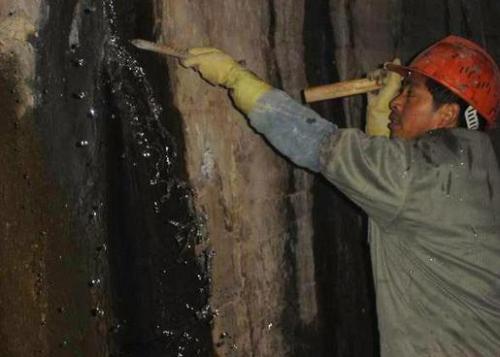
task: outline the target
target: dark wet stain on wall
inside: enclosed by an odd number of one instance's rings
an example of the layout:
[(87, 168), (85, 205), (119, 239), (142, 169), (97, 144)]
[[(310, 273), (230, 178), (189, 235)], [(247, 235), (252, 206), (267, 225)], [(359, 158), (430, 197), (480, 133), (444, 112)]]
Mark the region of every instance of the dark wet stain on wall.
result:
[[(314, 217), (316, 278), (318, 282), (320, 318), (324, 352), (325, 357), (329, 352), (336, 356), (378, 356), (378, 348), (374, 297), (368, 248), (365, 238), (366, 230), (366, 216), (342, 194), (318, 175), (313, 188), (314, 200)], [(315, 1), (306, 5), (306, 20), (304, 30), (304, 41), (306, 48), (306, 66), (309, 84), (317, 85), (339, 81), (339, 75), (330, 64), (335, 61), (333, 51), (335, 47), (329, 15), (330, 11), (328, 1)], [(346, 123), (341, 99), (314, 104), (313, 108), (324, 117), (332, 120), (341, 127), (346, 127)]]
[[(169, 104), (167, 88), (168, 76), (163, 65), (150, 59), (139, 65), (128, 42), (131, 38), (152, 35), (138, 32), (142, 28), (151, 28), (151, 18), (143, 15), (150, 12), (151, 3), (141, 2), (54, 1), (38, 47), (40, 53), (37, 85), (40, 89), (39, 131), (43, 141), (44, 156), (50, 175), (60, 189), (72, 231), (65, 238), (76, 252), (66, 251), (62, 259), (79, 259), (73, 262), (81, 267), (80, 279), (66, 269), (58, 269), (67, 278), (51, 290), (65, 300), (59, 308), (61, 316), (77, 315), (96, 323), (81, 322), (84, 327), (102, 335), (101, 346), (94, 349), (82, 349), (83, 356), (101, 348), (116, 356), (207, 355), (210, 350), (210, 323), (213, 313), (208, 305), (208, 282), (209, 252), (195, 252), (194, 246), (203, 238), (203, 220), (194, 213), (191, 190), (186, 183), (182, 157), (182, 141), (178, 131), (180, 118)], [(65, 349), (76, 349), (85, 339), (83, 332), (69, 337), (61, 325), (56, 337)], [(77, 285), (79, 289), (68, 291), (71, 285)], [(76, 327), (69, 321), (68, 332)], [(51, 306), (58, 297), (48, 299)]]
[[(107, 4), (108, 17), (112, 20), (111, 33), (111, 44), (106, 48), (105, 71), (106, 81), (105, 90), (110, 106), (108, 115), (113, 118), (108, 127), (108, 140), (115, 144), (108, 154), (110, 164), (109, 172), (115, 184), (110, 187), (113, 207), (109, 213), (111, 247), (118, 253), (113, 258), (112, 275), (115, 279), (117, 314), (125, 321), (123, 334), (119, 338), (122, 355), (162, 354), (195, 355), (207, 355), (209, 350), (210, 332), (209, 326), (213, 313), (208, 303), (208, 294), (210, 251), (195, 252), (195, 247), (203, 238), (203, 221), (193, 212), (191, 191), (186, 183), (182, 163), (182, 142), (170, 132), (180, 120), (172, 107), (161, 105), (170, 101), (165, 90), (156, 92), (150, 82), (167, 89), (168, 78), (164, 67), (152, 61), (147, 62), (144, 70), (128, 52), (126, 41), (134, 36), (151, 37), (145, 33), (134, 33), (130, 30), (147, 19), (137, 17), (139, 6), (143, 8), (149, 4), (136, 2), (127, 4), (122, 3), (114, 8), (112, 3)], [(119, 137), (119, 141), (113, 141), (112, 137)]]

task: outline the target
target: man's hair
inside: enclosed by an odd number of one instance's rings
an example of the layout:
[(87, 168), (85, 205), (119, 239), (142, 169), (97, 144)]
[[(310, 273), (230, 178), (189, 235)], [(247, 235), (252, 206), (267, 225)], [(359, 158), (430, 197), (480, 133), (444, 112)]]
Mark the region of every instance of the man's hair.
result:
[[(427, 78), (425, 83), (427, 88), (430, 92), (433, 98), (433, 103), (435, 110), (445, 104), (458, 104), (460, 108), (459, 115), (458, 127), (464, 128), (468, 128), (467, 123), (465, 119), (465, 111), (470, 105), (454, 93), (442, 85), (431, 78)], [(486, 120), (478, 113), (479, 122), (479, 126), (477, 130), (484, 130), (486, 124)]]

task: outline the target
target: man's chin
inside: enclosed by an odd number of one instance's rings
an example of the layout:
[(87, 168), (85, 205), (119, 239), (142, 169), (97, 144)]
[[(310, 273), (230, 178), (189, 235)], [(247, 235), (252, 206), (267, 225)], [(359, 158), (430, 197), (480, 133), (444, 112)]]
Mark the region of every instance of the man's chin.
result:
[(388, 126), (390, 131), (390, 138), (396, 138), (400, 137), (400, 132), (401, 126), (395, 122), (391, 122)]
[(396, 138), (402, 140), (411, 140), (415, 138), (416, 137), (408, 136), (408, 133), (407, 133), (400, 128), (398, 129), (400, 130), (392, 130), (391, 128), (390, 134), (390, 138), (392, 139)]

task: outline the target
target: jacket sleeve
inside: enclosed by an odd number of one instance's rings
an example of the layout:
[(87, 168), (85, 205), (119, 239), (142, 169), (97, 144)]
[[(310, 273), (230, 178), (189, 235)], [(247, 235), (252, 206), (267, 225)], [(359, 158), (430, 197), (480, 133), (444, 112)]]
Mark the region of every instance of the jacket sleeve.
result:
[(325, 139), (320, 149), (320, 172), (331, 182), (357, 204), (373, 219), (384, 225), (391, 223), (399, 214), (404, 205), (410, 183), (413, 179), (415, 168), (415, 155), (411, 142), (377, 136), (371, 137), (357, 129), (342, 129)]
[(264, 135), (267, 140), (279, 151), (299, 166), (318, 172), (320, 168), (320, 164), (319, 159), (321, 142), (326, 138), (337, 130), (336, 126), (323, 118), (313, 111), (297, 102), (290, 97), (284, 92), (276, 89), (273, 89), (262, 96), (258, 101), (256, 105), (248, 115), (251, 125), (255, 130)]

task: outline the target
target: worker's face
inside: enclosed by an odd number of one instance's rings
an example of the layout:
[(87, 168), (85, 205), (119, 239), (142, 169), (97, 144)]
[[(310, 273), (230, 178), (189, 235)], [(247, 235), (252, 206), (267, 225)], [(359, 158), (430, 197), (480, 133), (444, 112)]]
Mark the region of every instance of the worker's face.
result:
[(413, 74), (405, 79), (400, 94), (393, 99), (390, 104), (391, 111), (389, 127), (391, 131), (391, 137), (394, 137), (408, 140), (417, 138), (427, 132), (441, 127), (440, 112), (434, 108), (432, 95), (425, 85), (426, 78), (418, 74)]

